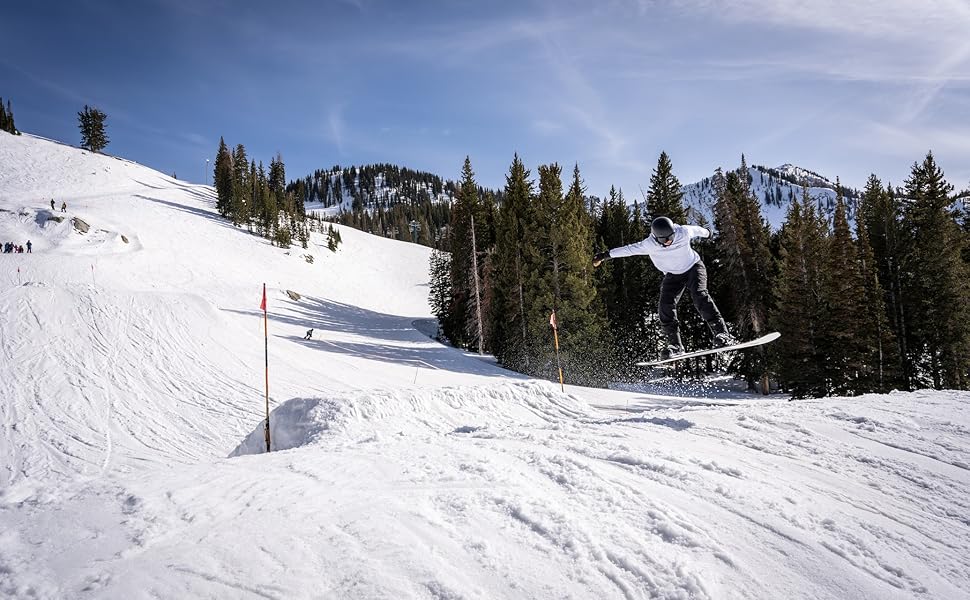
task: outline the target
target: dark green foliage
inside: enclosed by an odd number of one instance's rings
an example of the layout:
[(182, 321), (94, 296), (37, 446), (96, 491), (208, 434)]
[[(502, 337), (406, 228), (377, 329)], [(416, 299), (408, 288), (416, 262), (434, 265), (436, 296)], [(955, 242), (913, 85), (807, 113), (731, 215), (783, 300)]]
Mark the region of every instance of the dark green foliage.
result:
[(452, 254), (451, 273), (452, 293), (448, 318), (442, 325), (446, 337), (459, 347), (470, 347), (484, 341), (478, 339), (479, 313), (485, 262), (483, 249), (491, 248), (494, 234), (490, 231), (491, 225), (482, 192), (475, 181), (470, 159), (466, 157), (462, 171), (462, 178), (456, 195), (449, 232), (449, 246)]
[[(732, 282), (727, 288), (730, 293), (723, 304), (719, 298), (717, 303), (727, 319), (734, 322), (736, 335), (741, 339), (750, 339), (761, 336), (768, 331), (768, 317), (772, 302), (772, 281), (773, 267), (770, 252), (769, 225), (762, 219), (758, 200), (751, 194), (747, 174), (748, 170), (743, 157), (741, 168), (722, 177), (719, 172), (714, 176), (717, 199), (715, 206), (715, 223), (718, 233), (717, 242), (723, 277)], [(763, 350), (744, 353), (736, 366), (736, 372), (744, 377), (752, 389), (763, 380), (768, 368)]]
[(856, 395), (872, 389), (871, 375), (877, 368), (871, 361), (874, 354), (873, 348), (878, 345), (877, 330), (867, 317), (865, 282), (860, 266), (859, 252), (852, 238), (846, 215), (845, 201), (837, 181), (837, 196), (833, 220), (832, 234), (829, 241), (825, 258), (822, 291), (822, 303), (826, 311), (825, 318), (820, 324), (823, 331), (822, 340), (823, 364), (828, 393), (838, 395)]
[(320, 203), (324, 208), (338, 206), (345, 207), (335, 219), (341, 223), (380, 236), (409, 241), (442, 249), (447, 249), (447, 230), (450, 224), (451, 206), (457, 186), (454, 182), (446, 181), (435, 175), (387, 164), (343, 168), (338, 165), (326, 170), (318, 170), (312, 175), (287, 185), (287, 191), (295, 190), (298, 185), (302, 185), (303, 192), (295, 195), (295, 201)]
[[(907, 355), (906, 342), (907, 338), (905, 308), (903, 300), (903, 266), (908, 247), (902, 225), (902, 203), (889, 185), (885, 189), (876, 175), (871, 175), (859, 204), (858, 220), (864, 227), (872, 251), (877, 276), (884, 293), (884, 301), (890, 326), (898, 345), (894, 354), (899, 361)], [(906, 388), (911, 377), (907, 374), (911, 370), (904, 361), (893, 371), (901, 371), (904, 379), (902, 386)]]
[[(656, 316), (656, 308), (661, 274), (646, 256), (635, 256), (618, 260), (605, 262), (597, 271), (597, 285), (609, 323), (619, 364), (628, 365), (657, 353), (660, 339)], [(624, 200), (622, 193), (612, 188), (596, 223), (596, 235), (600, 241), (597, 245), (598, 250), (614, 248), (641, 241), (649, 235), (649, 223), (642, 211), (639, 203), (635, 202), (631, 211)]]
[(827, 251), (827, 224), (819, 214), (805, 186), (801, 202), (792, 202), (779, 236), (779, 251), (780, 257), (779, 274), (774, 291), (777, 307), (772, 317), (773, 327), (782, 334), (773, 349), (777, 356), (777, 372), (782, 385), (795, 397), (820, 397), (829, 393), (826, 382), (823, 327), (827, 318), (824, 305), (824, 258)]
[(105, 129), (105, 122), (108, 115), (96, 108), (85, 105), (83, 110), (78, 113), (79, 126), (81, 134), (81, 146), (93, 152), (99, 152), (105, 148), (109, 142)]
[(232, 189), (229, 216), (235, 226), (249, 221), (249, 208), (253, 206), (252, 192), (253, 188), (250, 181), (250, 163), (243, 145), (238, 144), (232, 156)]
[(233, 185), (233, 162), (232, 157), (223, 138), (220, 138), (220, 143), (214, 163), (214, 175), (213, 180), (217, 193), (217, 200), (216, 207), (220, 215), (226, 217), (230, 215), (234, 190)]
[(4, 131), (16, 135), (20, 134), (16, 127), (10, 101), (8, 98), (5, 109), (2, 97), (0, 97), (0, 131)]
[(526, 226), (523, 252), (526, 265), (525, 296), (532, 302), (526, 306), (527, 328), (534, 332), (527, 345), (532, 362), (531, 374), (552, 379), (557, 377), (555, 356), (549, 319), (552, 311), (556, 310), (559, 326), (559, 337), (563, 370), (570, 381), (582, 384), (602, 383), (608, 337), (606, 324), (593, 281), (590, 257), (592, 234), (588, 226), (581, 179), (576, 168), (568, 193), (563, 195), (560, 165), (552, 164), (538, 167), (539, 187), (530, 221)]
[(657, 217), (666, 216), (676, 223), (682, 224), (686, 223), (686, 216), (682, 200), (683, 194), (679, 180), (673, 173), (671, 160), (666, 153), (662, 152), (659, 158), (658, 163), (651, 176), (649, 189), (647, 193), (647, 203), (646, 210), (650, 220)]
[(879, 271), (867, 229), (860, 219), (856, 224), (859, 270), (862, 280), (864, 293), (862, 321), (867, 330), (863, 332), (868, 342), (863, 349), (868, 370), (862, 374), (858, 382), (857, 392), (885, 392), (905, 386), (905, 382), (902, 378), (902, 371), (896, 338), (890, 325), (885, 298), (885, 292), (879, 278)]
[(285, 185), (285, 169), (282, 158), (278, 153), (272, 160), (268, 178), (262, 163), (258, 164), (248, 158), (244, 145), (238, 144), (232, 153), (221, 137), (215, 162), (214, 180), (217, 196), (216, 207), (220, 215), (230, 219), (234, 226), (244, 226), (250, 231), (255, 231), (278, 246), (287, 248), (296, 240), (304, 248), (308, 248), (311, 228), (307, 221), (303, 203), (300, 199), (305, 192), (301, 180), (292, 190)]
[(961, 255), (965, 238), (956, 221), (950, 194), (954, 188), (945, 179), (930, 152), (921, 164), (914, 164), (905, 189), (908, 201), (903, 212), (904, 235), (908, 242), (902, 277), (904, 312), (906, 319), (906, 363), (911, 388), (922, 387), (967, 389), (970, 362), (970, 273)]
[(451, 255), (436, 249), (432, 249), (430, 256), (429, 302), (432, 312), (441, 324), (447, 320), (450, 309), (451, 289), (451, 269), (450, 265)]
[(507, 175), (503, 202), (499, 210), (496, 221), (496, 244), (492, 262), (493, 268), (490, 288), (491, 292), (489, 317), (492, 349), (499, 363), (509, 368), (525, 373), (531, 368), (530, 357), (526, 348), (530, 335), (525, 305), (532, 303), (525, 296), (526, 265), (522, 242), (525, 238), (525, 227), (535, 219), (531, 216), (533, 184), (530, 179), (530, 174), (516, 153)]

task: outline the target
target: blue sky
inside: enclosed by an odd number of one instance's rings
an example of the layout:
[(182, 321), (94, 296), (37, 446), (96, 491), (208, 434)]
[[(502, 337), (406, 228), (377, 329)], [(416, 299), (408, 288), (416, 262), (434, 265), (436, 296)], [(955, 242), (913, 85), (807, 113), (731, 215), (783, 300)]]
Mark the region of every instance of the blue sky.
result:
[(683, 184), (708, 176), (716, 167), (735, 168), (744, 152), (750, 163), (777, 166), (788, 161), (860, 188), (873, 171), (886, 182), (902, 183), (911, 165), (932, 150), (952, 184), (965, 189), (970, 179), (970, 4), (963, 0), (742, 0), (596, 1), (553, 0), (408, 2), (404, 1), (261, 2), (146, 0), (125, 1), (8, 2), (0, 22), (0, 95), (11, 100), (18, 127), (35, 134), (79, 145), (76, 113), (87, 103), (108, 113), (109, 152), (201, 183), (222, 135), (231, 146), (243, 142), (250, 156), (265, 163), (281, 152), (289, 180), (329, 166), (388, 162), (457, 179), (468, 154), (480, 184), (500, 188), (516, 151), (535, 175), (537, 165), (559, 161), (567, 174), (577, 162), (590, 194), (605, 195), (612, 184), (638, 198), (661, 151), (667, 151)]

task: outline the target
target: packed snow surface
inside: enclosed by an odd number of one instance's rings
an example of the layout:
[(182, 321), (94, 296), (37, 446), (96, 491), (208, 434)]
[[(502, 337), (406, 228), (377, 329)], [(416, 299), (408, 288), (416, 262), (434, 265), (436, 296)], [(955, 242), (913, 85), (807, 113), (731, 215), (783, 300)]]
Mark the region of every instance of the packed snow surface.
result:
[[(32, 254), (0, 254), (0, 598), (382, 598), (957, 599), (970, 597), (970, 394), (953, 391), (925, 391), (794, 402), (746, 395), (721, 384), (663, 394), (639, 385), (600, 391), (531, 380), (498, 368), (491, 360), (440, 345), (419, 331), (428, 323), (428, 249), (341, 229), (343, 243), (335, 254), (318, 233), (307, 248), (280, 249), (218, 217), (212, 188), (184, 183), (136, 164), (33, 137), (0, 134), (0, 242), (32, 243)], [(264, 452), (264, 329), (260, 301), (264, 281), (268, 289), (269, 384), (273, 453)]]

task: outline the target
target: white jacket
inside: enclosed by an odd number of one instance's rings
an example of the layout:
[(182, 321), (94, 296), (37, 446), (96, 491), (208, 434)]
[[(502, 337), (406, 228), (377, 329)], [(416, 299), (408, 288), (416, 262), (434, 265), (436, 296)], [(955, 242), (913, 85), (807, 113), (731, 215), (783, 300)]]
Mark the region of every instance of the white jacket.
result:
[(617, 258), (638, 255), (648, 255), (654, 264), (662, 273), (681, 274), (687, 271), (701, 260), (699, 254), (690, 246), (690, 240), (694, 238), (707, 238), (711, 236), (710, 230), (699, 226), (674, 224), (674, 239), (672, 244), (666, 247), (657, 242), (652, 235), (642, 241), (609, 250), (610, 258)]

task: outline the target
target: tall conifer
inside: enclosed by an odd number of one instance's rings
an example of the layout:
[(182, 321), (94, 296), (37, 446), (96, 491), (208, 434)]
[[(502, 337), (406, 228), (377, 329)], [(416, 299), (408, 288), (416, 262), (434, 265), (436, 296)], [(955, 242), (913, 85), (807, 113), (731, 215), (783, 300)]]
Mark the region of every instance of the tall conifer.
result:
[(216, 207), (220, 215), (227, 217), (231, 214), (231, 210), (233, 195), (233, 166), (232, 157), (222, 137), (220, 137), (220, 143), (214, 163), (214, 175), (213, 179), (217, 194), (217, 198)]
[(96, 108), (85, 105), (83, 111), (77, 113), (81, 135), (81, 146), (93, 152), (99, 152), (105, 148), (110, 142), (105, 130), (105, 123), (107, 116), (104, 112)]
[(879, 270), (869, 238), (868, 229), (859, 217), (856, 224), (859, 268), (864, 290), (863, 319), (867, 328), (867, 364), (871, 367), (860, 378), (860, 390), (872, 392), (886, 392), (905, 385), (901, 377), (902, 372), (896, 339), (890, 324), (886, 306), (885, 293), (879, 278)]
[(539, 166), (539, 190), (532, 216), (536, 218), (527, 230), (532, 234), (525, 251), (527, 262), (537, 267), (527, 277), (527, 295), (532, 304), (528, 308), (530, 330), (541, 333), (531, 338), (532, 356), (541, 359), (533, 368), (534, 375), (555, 378), (555, 355), (551, 344), (550, 313), (556, 309), (562, 364), (569, 380), (580, 383), (591, 383), (603, 380), (605, 322), (598, 302), (589, 259), (591, 234), (585, 224), (583, 190), (577, 167), (568, 193), (563, 196), (561, 167), (557, 164)]
[(837, 181), (837, 196), (833, 219), (833, 228), (825, 259), (823, 294), (823, 304), (826, 309), (824, 321), (820, 324), (824, 329), (824, 369), (827, 374), (829, 392), (838, 395), (854, 395), (864, 392), (872, 369), (870, 349), (878, 343), (874, 340), (874, 330), (866, 317), (864, 282), (860, 269), (859, 256), (851, 235), (842, 188)]
[(522, 249), (525, 239), (525, 228), (530, 219), (533, 185), (530, 179), (530, 173), (516, 153), (507, 175), (503, 201), (497, 218), (492, 297), (490, 316), (493, 351), (500, 364), (517, 371), (526, 372), (529, 368), (529, 357), (525, 346), (529, 336), (525, 296), (526, 264)]
[[(728, 173), (723, 179), (715, 177), (718, 196), (715, 205), (715, 224), (718, 231), (718, 253), (722, 261), (722, 275), (733, 283), (727, 287), (729, 301), (721, 309), (733, 314), (738, 337), (745, 339), (757, 337), (767, 332), (767, 320), (772, 301), (772, 272), (769, 227), (761, 216), (760, 203), (750, 192), (745, 164), (742, 156), (742, 169)], [(745, 378), (750, 388), (754, 389), (758, 383), (764, 384), (767, 368), (765, 349), (743, 354), (737, 365), (737, 372)]]
[[(476, 229), (476, 245), (487, 249), (490, 236), (487, 231), (488, 223), (471, 166), (470, 158), (466, 156), (462, 171), (462, 178), (456, 195), (449, 232), (449, 245), (452, 253), (451, 266), (451, 276), (452, 296), (450, 304), (451, 310), (444, 325), (445, 334), (452, 342), (460, 347), (467, 347), (476, 342), (477, 318), (475, 307), (476, 299), (473, 288), (475, 279), (483, 276), (482, 271), (473, 272), (472, 241), (471, 229), (473, 215)], [(484, 266), (484, 260), (478, 260), (479, 267)]]
[(805, 185), (801, 202), (795, 201), (790, 202), (786, 220), (779, 234), (779, 275), (775, 286), (776, 310), (772, 315), (773, 328), (782, 333), (781, 337), (773, 346), (778, 357), (777, 370), (781, 385), (795, 397), (821, 397), (828, 393), (824, 360), (824, 300), (823, 260), (826, 249), (826, 222), (817, 214), (815, 205)]
[(946, 388), (967, 389), (970, 363), (970, 273), (961, 255), (964, 239), (953, 214), (951, 193), (954, 188), (945, 179), (932, 154), (928, 153), (922, 164), (913, 164), (910, 178), (906, 180), (906, 194), (910, 202), (905, 208), (904, 219), (910, 248), (904, 278), (904, 301), (908, 306), (908, 358), (912, 365), (913, 387), (930, 386), (937, 389)]

